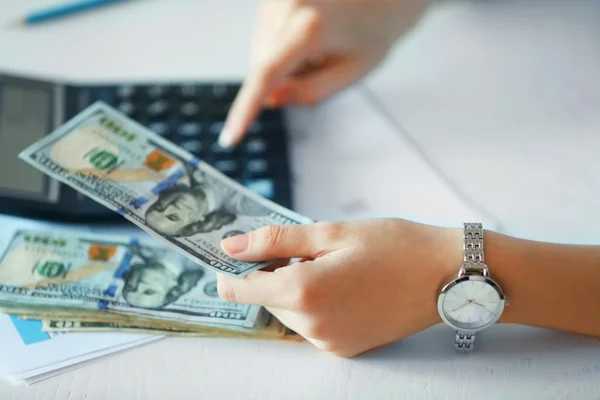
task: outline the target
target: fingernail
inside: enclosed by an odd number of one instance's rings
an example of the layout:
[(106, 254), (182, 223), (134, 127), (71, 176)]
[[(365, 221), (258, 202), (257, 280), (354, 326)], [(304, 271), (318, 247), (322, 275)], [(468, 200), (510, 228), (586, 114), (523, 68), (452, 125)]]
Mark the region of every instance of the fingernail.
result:
[(221, 245), (224, 251), (229, 254), (237, 254), (246, 251), (249, 243), (249, 239), (247, 234), (243, 234), (228, 238), (222, 241)]
[(228, 130), (224, 129), (221, 133), (218, 139), (218, 143), (220, 147), (224, 148), (228, 148), (232, 146), (233, 145), (232, 134), (230, 134)]
[(223, 148), (228, 148), (234, 146), (233, 139), (237, 129), (238, 131), (238, 124), (232, 121), (228, 120), (223, 128), (223, 129), (219, 136), (218, 141), (219, 146)]

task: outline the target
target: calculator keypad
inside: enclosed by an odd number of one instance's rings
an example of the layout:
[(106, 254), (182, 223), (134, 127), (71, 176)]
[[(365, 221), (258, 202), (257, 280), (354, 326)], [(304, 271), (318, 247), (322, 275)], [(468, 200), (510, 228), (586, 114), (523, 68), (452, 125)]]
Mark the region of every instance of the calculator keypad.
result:
[(168, 122), (164, 121), (154, 121), (156, 122), (151, 122), (147, 127), (161, 136), (166, 137), (170, 136), (170, 127)]
[(171, 141), (253, 191), (288, 208), (292, 208), (292, 200), (286, 137), (286, 127), (280, 110), (264, 110), (248, 131), (247, 137), (237, 147), (230, 149), (223, 149), (217, 142), (219, 135), (223, 129), (226, 116), (236, 95), (240, 88), (240, 84), (220, 83), (171, 85), (164, 84), (146, 85), (130, 85), (69, 88), (73, 93), (68, 97), (76, 100), (70, 101), (69, 114), (74, 115), (95, 101), (101, 100), (115, 107), (166, 139)]
[(197, 122), (184, 122), (186, 123), (181, 123), (178, 128), (179, 135), (184, 138), (187, 137), (195, 137), (200, 136), (203, 130), (201, 124)]

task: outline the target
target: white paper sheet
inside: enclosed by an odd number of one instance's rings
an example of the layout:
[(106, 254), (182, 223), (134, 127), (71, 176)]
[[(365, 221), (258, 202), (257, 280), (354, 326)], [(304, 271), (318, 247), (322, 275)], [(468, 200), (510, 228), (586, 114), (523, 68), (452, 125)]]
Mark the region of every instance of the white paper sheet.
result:
[(23, 374), (31, 370), (45, 368), (56, 365), (67, 366), (70, 361), (77, 362), (85, 359), (94, 358), (94, 353), (101, 351), (108, 351), (117, 346), (141, 340), (155, 338), (151, 335), (124, 334), (114, 333), (75, 333), (59, 335), (55, 337), (42, 338), (36, 337), (32, 338), (32, 332), (24, 333), (18, 330), (9, 316), (2, 314), (0, 318), (0, 353), (2, 357), (0, 361), (0, 375), (10, 375)]
[[(121, 344), (85, 354), (73, 357), (67, 360), (43, 367), (34, 369), (16, 374), (6, 375), (15, 381), (22, 381), (28, 384), (35, 383), (72, 370), (92, 363), (99, 358), (135, 347), (161, 339), (161, 337), (155, 336), (150, 336), (136, 339)], [(98, 336), (95, 334), (89, 334), (93, 336)]]

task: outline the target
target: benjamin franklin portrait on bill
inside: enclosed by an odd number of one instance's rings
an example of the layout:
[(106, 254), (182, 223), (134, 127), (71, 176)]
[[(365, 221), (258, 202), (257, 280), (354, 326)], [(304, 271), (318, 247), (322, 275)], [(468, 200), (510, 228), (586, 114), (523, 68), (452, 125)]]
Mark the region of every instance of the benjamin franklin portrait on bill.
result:
[(188, 293), (195, 287), (205, 274), (205, 270), (201, 267), (182, 257), (171, 258), (167, 257), (159, 257), (147, 248), (142, 251), (137, 245), (131, 248), (142, 261), (131, 265), (123, 277), (124, 285), (122, 291), (122, 298), (133, 307), (151, 309), (161, 309), (176, 301), (182, 296)]
[(242, 194), (233, 188), (198, 169), (192, 167), (185, 163), (186, 167), (188, 184), (178, 183), (161, 191), (155, 201), (146, 211), (145, 215), (146, 223), (153, 229), (159, 233), (175, 237), (188, 237), (200, 233), (212, 232), (232, 223), (240, 216), (266, 216), (269, 212), (268, 208)]

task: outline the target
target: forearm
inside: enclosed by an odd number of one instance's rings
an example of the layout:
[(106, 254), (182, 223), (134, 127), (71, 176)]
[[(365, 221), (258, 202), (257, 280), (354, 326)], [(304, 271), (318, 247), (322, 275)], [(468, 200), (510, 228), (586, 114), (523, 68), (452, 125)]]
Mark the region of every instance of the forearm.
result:
[(511, 304), (506, 308), (499, 322), (536, 326), (595, 336), (600, 336), (600, 246), (583, 246), (543, 243), (514, 238), (487, 231), (485, 237), (486, 264), (488, 264), (492, 278), (500, 284)]

